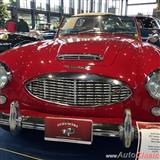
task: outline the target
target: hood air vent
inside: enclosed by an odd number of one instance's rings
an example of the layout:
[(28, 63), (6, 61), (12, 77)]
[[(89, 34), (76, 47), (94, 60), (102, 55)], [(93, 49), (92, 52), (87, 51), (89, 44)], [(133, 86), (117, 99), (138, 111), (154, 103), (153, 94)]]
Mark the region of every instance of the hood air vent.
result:
[(62, 54), (60, 55), (59, 55), (56, 57), (60, 60), (98, 60), (96, 61), (101, 60), (103, 59), (100, 55), (92, 54)]

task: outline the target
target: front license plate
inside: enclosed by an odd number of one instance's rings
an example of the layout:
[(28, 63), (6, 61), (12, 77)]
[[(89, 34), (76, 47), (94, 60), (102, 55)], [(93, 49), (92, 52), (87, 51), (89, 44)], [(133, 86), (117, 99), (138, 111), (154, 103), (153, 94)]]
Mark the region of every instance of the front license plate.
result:
[(74, 143), (87, 144), (91, 144), (93, 135), (92, 134), (92, 120), (77, 119), (71, 118), (63, 118), (47, 117), (45, 120), (45, 140), (54, 141), (67, 142)]

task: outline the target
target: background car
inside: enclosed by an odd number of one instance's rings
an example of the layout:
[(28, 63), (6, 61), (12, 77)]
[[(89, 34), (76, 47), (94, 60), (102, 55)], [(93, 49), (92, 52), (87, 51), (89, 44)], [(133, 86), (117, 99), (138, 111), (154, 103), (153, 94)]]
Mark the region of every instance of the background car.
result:
[(159, 19), (154, 17), (148, 16), (136, 16), (136, 18), (139, 24), (142, 36), (143, 39), (146, 40), (148, 39), (146, 38), (148, 38), (150, 34), (160, 33), (160, 23)]
[(38, 24), (36, 27), (36, 31), (42, 36), (43, 36), (44, 39), (54, 39), (54, 37), (56, 33), (57, 29), (55, 28), (58, 28), (58, 23), (57, 26), (54, 27), (50, 24), (52, 23), (40, 23), (42, 24)]
[[(140, 30), (142, 38), (142, 39), (144, 42), (148, 41), (148, 42), (153, 44), (159, 47), (160, 47), (160, 39), (159, 41), (160, 35), (160, 23), (159, 19), (154, 17), (148, 16), (136, 16), (135, 19), (137, 20)], [(130, 22), (129, 18), (128, 20), (123, 18), (124, 17), (121, 17), (122, 21), (129, 27), (133, 27), (134, 24), (132, 20)]]
[(136, 16), (136, 20), (137, 18), (138, 24), (140, 25), (141, 35), (142, 33), (142, 38), (144, 41), (148, 41), (147, 40), (151, 43), (159, 47), (160, 47), (160, 20), (158, 18), (150, 16)]
[(49, 30), (41, 32), (42, 35), (44, 39), (54, 39), (56, 32), (56, 30)]
[(128, 21), (132, 21), (133, 27), (128, 27), (121, 21), (121, 17), (115, 15), (95, 13), (89, 13), (72, 16), (61, 29), (59, 37), (54, 40), (39, 41), (33, 44), (26, 45), (4, 52), (0, 57), (0, 122), (1, 126), (10, 128), (11, 133), (15, 134), (22, 129), (30, 129), (44, 131), (44, 140), (87, 144), (91, 144), (93, 140), (93, 136), (119, 137), (123, 142), (126, 148), (130, 148), (133, 139), (137, 137), (136, 121), (151, 122), (160, 122), (160, 108), (159, 104), (160, 98), (160, 52), (157, 48), (150, 44), (142, 41), (136, 25), (131, 17), (123, 17)]
[(4, 31), (1, 31), (0, 34), (0, 52), (2, 52), (6, 50), (10, 49), (16, 46), (19, 46), (24, 44), (33, 42), (37, 41), (41, 39), (39, 36), (32, 33), (17, 33), (19, 32), (12, 33)]

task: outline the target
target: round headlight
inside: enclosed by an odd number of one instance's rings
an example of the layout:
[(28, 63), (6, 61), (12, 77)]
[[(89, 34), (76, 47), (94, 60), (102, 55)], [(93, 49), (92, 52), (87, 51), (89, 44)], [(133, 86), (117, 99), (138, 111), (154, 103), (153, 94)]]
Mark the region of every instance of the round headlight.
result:
[(4, 88), (7, 84), (8, 82), (11, 78), (11, 73), (8, 68), (5, 64), (0, 62), (0, 89)]
[(152, 73), (148, 76), (148, 80), (146, 84), (147, 91), (149, 92), (150, 96), (151, 96), (155, 99), (156, 99), (160, 100), (160, 70), (158, 70)]

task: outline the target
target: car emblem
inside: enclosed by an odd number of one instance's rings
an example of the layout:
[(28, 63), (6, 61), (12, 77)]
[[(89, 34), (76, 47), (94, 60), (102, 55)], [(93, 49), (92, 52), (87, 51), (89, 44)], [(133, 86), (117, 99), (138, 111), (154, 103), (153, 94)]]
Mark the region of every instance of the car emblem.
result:
[(119, 89), (115, 89), (111, 92), (114, 94), (120, 94), (121, 90)]
[(75, 129), (73, 128), (65, 128), (67, 129), (62, 129), (62, 134), (67, 137), (69, 137), (73, 134), (75, 133)]
[(78, 69), (89, 70), (90, 68), (90, 66), (74, 66), (68, 65), (64, 65), (65, 68), (74, 69)]

